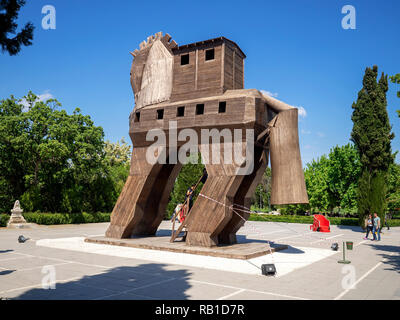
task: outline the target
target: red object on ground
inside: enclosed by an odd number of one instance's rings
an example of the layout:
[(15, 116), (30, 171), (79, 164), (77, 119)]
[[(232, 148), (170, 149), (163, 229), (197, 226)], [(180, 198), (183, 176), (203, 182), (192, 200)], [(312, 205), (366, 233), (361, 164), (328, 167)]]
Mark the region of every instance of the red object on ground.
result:
[(330, 232), (330, 223), (328, 219), (325, 216), (318, 214), (314, 215), (313, 216), (314, 220), (313, 225), (309, 226), (312, 231), (325, 232)]

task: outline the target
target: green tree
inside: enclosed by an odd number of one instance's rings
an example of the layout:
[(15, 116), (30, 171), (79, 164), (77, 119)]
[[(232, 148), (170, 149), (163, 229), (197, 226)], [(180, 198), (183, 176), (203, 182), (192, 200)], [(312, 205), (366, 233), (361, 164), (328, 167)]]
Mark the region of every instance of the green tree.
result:
[(264, 173), (261, 181), (256, 188), (252, 203), (255, 207), (261, 209), (265, 208), (272, 209), (270, 208), (271, 186), (271, 170), (268, 166)]
[(348, 212), (352, 211), (357, 205), (356, 197), (357, 191), (357, 184), (360, 174), (361, 166), (358, 153), (354, 145), (350, 143), (342, 147), (336, 146), (330, 150), (327, 173), (327, 180), (330, 203), (332, 207), (339, 207), (345, 211)]
[[(178, 203), (183, 203), (185, 198), (186, 193), (188, 188), (194, 184), (196, 184), (201, 177), (203, 173), (204, 165), (198, 160), (197, 163), (190, 162), (182, 166), (182, 168), (175, 182), (173, 189), (170, 196), (170, 200), (167, 206), (167, 217), (172, 217), (175, 208)], [(194, 195), (193, 200), (194, 202), (197, 197), (203, 185), (204, 184), (200, 183), (197, 188)], [(200, 154), (198, 156), (199, 160), (201, 159)]]
[[(34, 27), (32, 23), (28, 23), (24, 26), (20, 32), (16, 33), (16, 30), (18, 26), (16, 22), (20, 8), (25, 5), (25, 0), (0, 0), (0, 43), (3, 52), (6, 51), (11, 55), (16, 55), (21, 49), (21, 45), (28, 46), (32, 45)], [(8, 37), (8, 34), (14, 34), (15, 36), (11, 38)]]
[(131, 153), (131, 148), (126, 142), (123, 137), (121, 140), (114, 143), (106, 140), (104, 149), (105, 153), (105, 166), (109, 168), (109, 176), (112, 182), (113, 188), (112, 190), (113, 196), (112, 202), (115, 203), (126, 181), (129, 174), (130, 167)]
[(110, 211), (116, 199), (115, 185), (111, 171), (113, 164), (111, 159), (104, 150), (104, 136), (103, 129), (94, 125), (89, 116), (82, 115), (78, 108), (70, 115), (64, 110), (59, 110), (61, 105), (57, 100), (40, 101), (37, 96), (30, 92), (24, 99), (24, 104), (13, 97), (0, 102), (0, 201), (0, 207), (2, 211), (8, 211), (14, 201), (19, 198), (26, 211), (73, 212), (87, 212)]
[(23, 106), (12, 96), (8, 99), (0, 101), (0, 212), (8, 212), (17, 198), (21, 196), (25, 190), (24, 177), (24, 160), (19, 151), (22, 149), (21, 142), (19, 138), (20, 134), (25, 128), (25, 124), (19, 116), (22, 114)]
[(395, 137), (391, 130), (387, 109), (386, 93), (388, 90), (388, 84), (387, 75), (382, 74), (377, 82), (378, 70), (377, 65), (372, 68), (366, 68), (365, 74), (363, 80), (363, 88), (359, 91), (357, 101), (352, 105), (353, 111), (352, 117), (353, 125), (353, 129), (351, 135), (351, 139), (354, 143), (360, 156), (361, 168), (362, 166), (358, 191), (358, 209), (361, 223), (369, 212), (377, 212), (383, 218), (386, 207), (386, 195), (387, 191), (385, 182), (390, 165), (393, 163), (394, 159), (391, 148), (391, 140)]
[(388, 187), (388, 195), (387, 193), (388, 207), (389, 211), (391, 211), (400, 210), (400, 164), (395, 163), (390, 166), (389, 171), (389, 179), (387, 183)]
[(121, 138), (121, 140), (116, 142), (117, 143), (113, 143), (107, 140), (105, 143), (104, 152), (105, 150), (106, 155), (109, 160), (111, 165), (120, 164), (130, 164), (131, 154), (131, 148), (126, 142), (124, 138)]
[[(337, 209), (342, 212), (351, 213), (355, 212), (357, 207), (357, 185), (361, 169), (358, 152), (353, 144), (350, 143), (344, 146), (336, 146), (331, 149), (328, 156), (324, 155), (319, 158), (307, 164), (304, 170), (305, 181), (309, 200), (309, 205), (289, 205), (279, 206), (282, 213), (293, 214), (302, 214), (306, 211), (311, 209), (312, 212), (325, 212)], [(271, 175), (271, 169), (268, 167), (264, 174), (263, 180), (257, 187), (253, 200), (253, 206), (262, 208), (267, 206), (270, 197), (271, 187), (270, 183)], [(260, 202), (264, 205), (260, 207)]]
[(332, 206), (332, 200), (329, 193), (328, 176), (329, 160), (325, 154), (316, 160), (312, 160), (312, 162), (307, 164), (304, 173), (306, 186), (309, 199), (309, 203), (311, 208), (315, 211), (329, 211)]

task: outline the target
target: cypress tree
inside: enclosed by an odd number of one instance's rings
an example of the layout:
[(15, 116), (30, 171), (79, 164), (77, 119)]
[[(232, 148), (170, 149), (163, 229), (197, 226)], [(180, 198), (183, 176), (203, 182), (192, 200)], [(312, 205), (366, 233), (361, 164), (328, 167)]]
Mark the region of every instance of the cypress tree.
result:
[(367, 214), (377, 212), (383, 224), (383, 219), (387, 205), (386, 200), (386, 195), (387, 189), (386, 184), (389, 167), (394, 161), (394, 156), (391, 149), (391, 141), (394, 137), (387, 112), (387, 106), (386, 93), (388, 90), (388, 82), (387, 75), (382, 74), (377, 82), (378, 70), (377, 65), (372, 68), (366, 68), (365, 74), (363, 80), (363, 88), (359, 91), (357, 101), (352, 105), (353, 111), (352, 117), (353, 125), (353, 129), (351, 135), (351, 139), (354, 143), (359, 153), (362, 167), (358, 187), (358, 210), (361, 223)]

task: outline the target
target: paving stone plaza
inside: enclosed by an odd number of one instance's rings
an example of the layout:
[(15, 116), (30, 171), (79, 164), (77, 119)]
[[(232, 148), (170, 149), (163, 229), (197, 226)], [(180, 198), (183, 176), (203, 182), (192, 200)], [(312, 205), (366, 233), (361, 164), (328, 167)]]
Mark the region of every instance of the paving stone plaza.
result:
[[(289, 248), (272, 254), (248, 260), (240, 260), (132, 248), (89, 243), (84, 242), (84, 238), (103, 235), (109, 223), (50, 226), (33, 226), (27, 229), (0, 228), (0, 297), (4, 299), (37, 299), (41, 300), (56, 299), (175, 299), (250, 300), (293, 299), (297, 300), (312, 299), (379, 299), (400, 300), (400, 252), (399, 248), (400, 228), (383, 229), (382, 241), (363, 240), (364, 235), (358, 227), (332, 226), (330, 233), (311, 232), (308, 225), (248, 221), (238, 234), (239, 241), (257, 241), (261, 243), (268, 241), (272, 244), (286, 244)], [(262, 276), (259, 266), (264, 263), (275, 263), (277, 275), (273, 277)], [(346, 251), (346, 259), (352, 262), (346, 265), (337, 262), (342, 259), (342, 241), (353, 241), (353, 251)], [(159, 236), (170, 233), (171, 225), (170, 221), (163, 221), (158, 232)], [(17, 241), (19, 234), (29, 239), (24, 244)], [(339, 251), (333, 251), (330, 246), (335, 242), (339, 244)]]

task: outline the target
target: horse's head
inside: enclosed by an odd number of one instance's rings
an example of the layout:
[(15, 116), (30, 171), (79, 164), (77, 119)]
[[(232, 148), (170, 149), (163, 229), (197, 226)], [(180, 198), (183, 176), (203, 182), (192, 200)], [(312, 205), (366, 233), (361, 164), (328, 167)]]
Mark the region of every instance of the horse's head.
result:
[(138, 49), (131, 53), (134, 58), (132, 64), (130, 76), (132, 88), (134, 93), (136, 110), (144, 106), (168, 100), (170, 97), (172, 89), (173, 59), (172, 49), (177, 46), (176, 42), (172, 40), (169, 34), (163, 35), (161, 31), (153, 35), (148, 37), (147, 41), (143, 41), (140, 45)]

